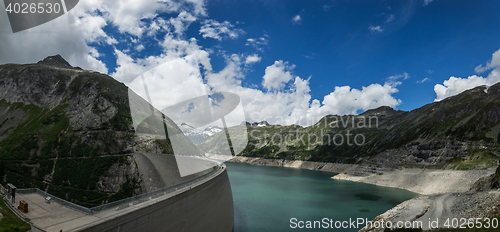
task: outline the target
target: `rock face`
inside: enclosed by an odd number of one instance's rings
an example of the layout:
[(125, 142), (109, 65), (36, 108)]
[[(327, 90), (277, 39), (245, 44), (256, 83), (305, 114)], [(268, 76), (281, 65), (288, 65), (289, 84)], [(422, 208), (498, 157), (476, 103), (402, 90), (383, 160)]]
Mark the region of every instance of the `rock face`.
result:
[[(36, 64), (10, 64), (0, 65), (0, 170), (4, 175), (0, 179), (2, 183), (14, 183), (18, 188), (37, 187), (57, 196), (85, 206), (93, 206), (149, 191), (141, 187), (143, 176), (132, 153), (150, 152), (172, 154), (172, 149), (169, 140), (158, 140), (151, 136), (136, 136), (132, 122), (128, 99), (128, 88), (123, 84), (106, 75), (73, 67), (60, 56), (56, 55), (46, 58)], [(170, 119), (165, 118), (164, 125), (180, 131)]]

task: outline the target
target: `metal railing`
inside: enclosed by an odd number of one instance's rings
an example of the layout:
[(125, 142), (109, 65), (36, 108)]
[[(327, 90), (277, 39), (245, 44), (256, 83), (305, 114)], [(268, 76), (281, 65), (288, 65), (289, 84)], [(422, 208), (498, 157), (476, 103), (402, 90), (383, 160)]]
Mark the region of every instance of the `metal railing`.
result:
[(56, 202), (68, 208), (90, 215), (97, 213), (101, 211), (116, 207), (123, 208), (130, 206), (131, 203), (135, 204), (143, 202), (149, 200), (150, 198), (154, 198), (171, 193), (189, 186), (197, 182), (202, 181), (206, 177), (218, 171), (222, 168), (222, 165), (218, 165), (218, 167), (207, 173), (184, 182), (142, 194), (102, 205), (90, 208), (89, 208), (72, 203), (52, 195), (37, 188), (17, 189), (17, 194), (30, 194), (35, 193), (45, 197), (51, 197), (51, 201)]
[(20, 194), (28, 194), (35, 193), (44, 197), (45, 198), (50, 197), (52, 201), (56, 202), (68, 208), (87, 214), (91, 215), (93, 213), (90, 209), (62, 199), (54, 196), (37, 188), (29, 188), (27, 189), (17, 189), (17, 193)]
[(131, 203), (140, 203), (145, 201), (150, 199), (148, 198), (154, 198), (171, 193), (200, 181), (205, 178), (205, 177), (214, 173), (221, 169), (221, 166), (217, 166), (215, 169), (203, 175), (194, 178), (184, 182), (174, 185), (159, 189), (149, 192), (135, 196), (117, 201), (98, 206), (91, 208), (94, 213), (98, 212), (112, 208), (122, 206), (128, 207)]

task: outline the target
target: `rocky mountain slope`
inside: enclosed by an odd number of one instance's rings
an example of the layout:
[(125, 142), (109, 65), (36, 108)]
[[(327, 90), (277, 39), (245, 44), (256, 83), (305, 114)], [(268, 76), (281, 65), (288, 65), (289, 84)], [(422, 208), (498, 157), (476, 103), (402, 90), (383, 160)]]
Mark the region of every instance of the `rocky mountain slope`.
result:
[[(37, 187), (57, 196), (85, 206), (93, 206), (149, 191), (152, 184), (147, 182), (136, 159), (139, 153), (158, 153), (173, 154), (169, 140), (151, 139), (155, 136), (137, 136), (134, 130), (128, 100), (128, 88), (123, 84), (106, 75), (73, 67), (59, 55), (44, 59), (36, 64), (8, 64), (0, 65), (0, 180), (1, 184), (12, 183), (19, 188)], [(179, 128), (169, 119), (165, 118), (164, 125), (180, 132)], [(183, 179), (179, 178), (163, 182), (173, 184)]]
[[(417, 167), (430, 167), (454, 169), (479, 169), (491, 167), (497, 165), (499, 152), (500, 114), (500, 83), (490, 87), (478, 87), (441, 101), (432, 103), (411, 111), (396, 111), (389, 107), (382, 107), (367, 111), (359, 115), (327, 115), (311, 127), (303, 127), (295, 125), (287, 126), (272, 125), (261, 127), (248, 127), (248, 147), (239, 155), (272, 159), (312, 161), (342, 163), (353, 163), (378, 166)], [(217, 140), (225, 137), (216, 135), (200, 145), (206, 148), (204, 152), (210, 153), (216, 149)]]

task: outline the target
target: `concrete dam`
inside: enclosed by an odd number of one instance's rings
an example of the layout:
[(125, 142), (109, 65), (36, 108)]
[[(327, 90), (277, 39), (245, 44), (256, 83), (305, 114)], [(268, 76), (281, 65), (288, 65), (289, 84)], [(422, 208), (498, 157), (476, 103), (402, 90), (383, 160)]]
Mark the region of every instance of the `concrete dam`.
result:
[[(139, 199), (132, 200), (128, 199), (122, 200), (100, 209), (90, 209), (72, 204), (60, 199), (47, 203), (45, 198), (51, 195), (39, 190), (19, 190), (15, 201), (23, 200), (29, 203), (29, 213), (21, 213), (17, 208), (17, 202), (10, 206), (19, 216), (29, 220), (33, 231), (59, 232), (60, 231), (100, 232), (104, 231), (109, 232), (177, 232), (181, 231), (196, 232), (232, 232), (234, 223), (234, 212), (232, 192), (226, 168), (222, 163), (213, 168), (188, 177), (179, 178), (178, 173), (172, 172), (176, 167), (158, 169), (156, 166), (175, 165), (174, 157), (169, 155), (147, 154), (135, 154), (134, 156), (141, 172), (150, 181), (144, 183), (145, 187), (152, 188), (159, 187), (159, 183), (168, 181), (166, 191), (159, 189), (147, 193)], [(164, 172), (160, 170), (170, 170), (170, 172)]]
[(201, 184), (179, 193), (174, 196), (155, 202), (144, 207), (137, 208), (130, 212), (97, 221), (92, 225), (77, 229), (74, 231), (91, 232), (105, 231), (108, 232), (138, 232), (142, 231), (146, 232), (167, 231), (177, 232), (182, 231), (230, 232), (233, 228), (234, 218), (234, 212), (232, 194), (227, 171), (224, 165), (217, 171), (212, 178)]

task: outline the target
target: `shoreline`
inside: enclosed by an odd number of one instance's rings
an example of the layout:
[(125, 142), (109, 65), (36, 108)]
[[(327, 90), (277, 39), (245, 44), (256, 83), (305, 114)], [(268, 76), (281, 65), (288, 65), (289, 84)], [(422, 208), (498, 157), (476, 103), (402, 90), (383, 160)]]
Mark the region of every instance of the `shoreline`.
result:
[(403, 189), (423, 195), (428, 195), (441, 194), (455, 192), (464, 192), (469, 191), (473, 184), (480, 179), (484, 177), (489, 176), (495, 172), (495, 167), (483, 170), (452, 170), (409, 168), (398, 168), (384, 167), (373, 165), (366, 165), (331, 163), (303, 161), (277, 160), (237, 156), (228, 161), (263, 166), (269, 166), (286, 167), (303, 169), (335, 173), (331, 179), (344, 180), (395, 188)]
[(293, 160), (295, 161), (289, 160), (267, 159), (251, 157), (236, 156), (227, 161), (234, 162), (246, 163), (248, 164), (262, 166), (266, 166), (285, 167), (303, 169), (335, 173), (350, 172), (358, 167), (360, 165), (352, 164), (329, 163), (319, 162), (303, 161)]
[[(447, 219), (458, 218), (485, 218), (500, 212), (500, 190), (471, 191), (471, 187), (480, 179), (491, 176), (495, 171), (495, 167), (484, 170), (451, 170), (408, 168), (390, 168), (371, 165), (343, 164), (302, 161), (276, 160), (237, 156), (228, 161), (233, 162), (247, 163), (252, 165), (288, 167), (336, 173), (331, 179), (350, 181), (408, 190), (420, 194), (399, 204), (374, 218), (371, 223), (390, 222), (395, 225), (400, 221), (416, 223), (425, 230), (429, 229), (429, 222), (439, 220), (439, 228), (445, 228), (444, 223)], [(383, 232), (383, 228), (364, 227), (359, 232)]]

